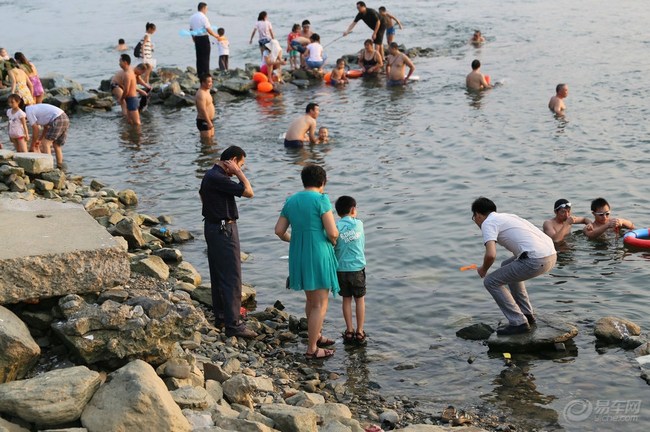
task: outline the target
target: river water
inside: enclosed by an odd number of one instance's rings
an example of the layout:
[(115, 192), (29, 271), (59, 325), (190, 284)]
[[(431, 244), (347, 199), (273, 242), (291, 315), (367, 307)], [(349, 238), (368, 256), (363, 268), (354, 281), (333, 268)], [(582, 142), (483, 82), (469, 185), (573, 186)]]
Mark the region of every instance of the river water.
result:
[[(571, 354), (513, 357), (526, 372), (516, 386), (501, 376), (505, 361), (481, 344), (455, 338), (455, 331), (477, 321), (495, 325), (503, 318), (475, 272), (459, 272), (457, 267), (482, 260), (481, 233), (471, 220), (470, 203), (481, 194), (494, 199), (500, 211), (519, 214), (539, 226), (552, 215), (552, 203), (562, 196), (572, 201), (575, 215), (588, 215), (590, 200), (603, 195), (611, 204), (613, 216), (620, 215), (643, 227), (650, 223), (646, 201), (648, 167), (643, 155), (648, 142), (647, 71), (650, 67), (646, 1), (617, 2), (508, 0), (499, 2), (406, 0), (385, 6), (404, 22), (396, 40), (406, 45), (434, 48), (434, 56), (414, 59), (421, 80), (405, 89), (386, 89), (381, 82), (354, 80), (343, 90), (320, 85), (302, 91), (291, 86), (279, 97), (267, 98), (250, 97), (217, 104), (216, 145), (203, 146), (194, 127), (194, 109), (173, 110), (154, 107), (143, 116), (142, 134), (135, 137), (116, 112), (73, 115), (69, 139), (64, 150), (71, 171), (116, 187), (135, 189), (140, 198), (139, 209), (147, 214), (172, 214), (176, 226), (192, 230), (198, 238), (182, 248), (184, 256), (208, 278), (198, 192), (201, 176), (226, 145), (238, 144), (248, 152), (246, 171), (256, 192), (254, 200), (239, 200), (242, 249), (252, 254), (243, 267), (244, 280), (256, 286), (260, 308), (281, 300), (291, 314), (302, 315), (303, 296), (285, 290), (287, 244), (274, 237), (273, 228), (285, 197), (301, 189), (299, 171), (307, 161), (322, 164), (328, 171), (327, 191), (333, 200), (344, 193), (356, 197), (366, 230), (368, 267), (367, 324), (369, 343), (364, 352), (344, 350), (342, 344), (327, 365), (358, 391), (377, 383), (386, 396), (408, 397), (436, 415), (447, 404), (501, 413), (525, 430), (646, 430), (641, 425), (650, 419), (648, 388), (631, 353), (615, 348), (596, 349), (592, 326), (601, 316), (622, 316), (648, 328), (650, 254), (625, 250), (621, 239), (592, 242), (579, 233), (571, 235), (552, 272), (527, 284), (537, 313), (556, 313), (577, 324), (580, 331)], [(3, 28), (0, 43), (12, 53), (21, 49), (42, 73), (60, 72), (93, 89), (118, 69), (116, 52), (111, 50), (121, 36), (133, 47), (149, 20), (159, 27), (154, 39), (159, 67), (195, 65), (192, 41), (178, 35), (195, 9), (195, 2), (140, 0), (137, 4), (123, 0), (101, 3), (76, 0), (57, 3), (27, 0), (19, 3), (0, 1)], [(259, 51), (247, 42), (259, 9), (266, 9), (278, 35), (284, 38), (293, 23), (309, 18), (332, 59), (359, 50), (370, 32), (361, 22), (349, 37), (335, 41), (355, 16), (354, 2), (247, 2), (228, 0), (211, 5), (208, 14), (213, 24), (225, 27), (231, 43), (231, 68), (258, 61)], [(278, 138), (310, 100), (321, 104), (319, 123), (330, 128), (332, 143), (295, 152), (285, 150)], [(478, 96), (466, 93), (463, 79), (475, 57), (483, 61), (482, 71), (504, 85)], [(545, 107), (558, 82), (569, 83), (566, 119), (556, 119)], [(339, 297), (331, 301), (325, 331), (332, 336), (344, 329)], [(481, 29), (489, 42), (477, 50), (466, 43), (475, 27)], [(500, 248), (498, 260), (507, 259), (507, 252)]]

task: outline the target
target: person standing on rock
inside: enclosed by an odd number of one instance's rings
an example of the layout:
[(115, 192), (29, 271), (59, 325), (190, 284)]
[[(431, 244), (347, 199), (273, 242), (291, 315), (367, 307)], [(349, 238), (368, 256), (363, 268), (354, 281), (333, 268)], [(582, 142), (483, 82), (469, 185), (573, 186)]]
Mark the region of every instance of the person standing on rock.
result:
[(201, 139), (208, 139), (214, 137), (214, 127), (213, 120), (215, 113), (215, 109), (212, 96), (210, 90), (213, 84), (213, 80), (212, 76), (208, 74), (205, 74), (200, 77), (200, 83), (201, 85), (195, 96), (195, 100), (197, 111), (196, 125), (200, 133)]
[[(204, 232), (207, 244), (210, 273), (213, 309), (215, 317), (215, 326), (219, 327), (224, 326), (226, 335), (247, 338), (257, 338), (257, 333), (247, 328), (240, 319), (241, 299), (242, 290), (240, 244), (237, 223), (239, 216), (235, 197), (253, 198), (254, 194), (251, 184), (241, 169), (245, 163), (246, 153), (241, 147), (231, 146), (222, 152), (220, 159), (203, 177), (199, 192), (202, 202), (202, 214), (204, 218)], [(231, 176), (236, 176), (239, 182), (231, 181)]]
[(196, 56), (196, 62), (197, 76), (201, 76), (210, 72), (210, 58), (211, 44), (209, 38), (209, 34), (218, 39), (218, 35), (212, 30), (210, 23), (206, 15), (209, 6), (204, 2), (200, 2), (197, 7), (198, 11), (191, 16), (190, 21), (190, 31), (195, 44)]
[[(513, 214), (498, 213), (495, 203), (488, 198), (480, 197), (473, 202), (471, 208), (473, 214), (472, 219), (482, 231), (485, 248), (483, 263), (476, 271), (484, 281), (484, 285), (508, 320), (508, 325), (497, 329), (497, 335), (507, 335), (530, 332), (530, 325), (536, 322), (524, 281), (548, 272), (554, 267), (557, 256), (552, 239), (529, 222)], [(513, 256), (502, 262), (501, 267), (488, 275), (487, 272), (496, 259), (496, 243), (511, 251)]]
[[(58, 107), (44, 103), (26, 106), (25, 109), (27, 119), (32, 127), (31, 151), (35, 151), (40, 146), (40, 153), (51, 154), (51, 146), (54, 146), (56, 160), (58, 169), (65, 170), (63, 158), (62, 148), (66, 141), (69, 124), (69, 119), (65, 112)], [(42, 130), (38, 127), (42, 125)]]

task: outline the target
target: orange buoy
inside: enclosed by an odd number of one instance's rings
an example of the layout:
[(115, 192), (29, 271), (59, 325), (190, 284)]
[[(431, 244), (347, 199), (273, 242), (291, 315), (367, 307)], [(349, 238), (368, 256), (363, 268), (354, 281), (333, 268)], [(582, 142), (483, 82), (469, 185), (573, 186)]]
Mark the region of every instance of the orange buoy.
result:
[(257, 88), (258, 91), (263, 93), (267, 93), (272, 91), (273, 90), (273, 86), (270, 82), (266, 81), (264, 82), (262, 82), (258, 83)]
[(268, 79), (267, 75), (261, 72), (254, 72), (252, 80), (258, 83), (266, 82), (269, 80)]
[(359, 69), (352, 69), (348, 71), (347, 72), (346, 74), (348, 78), (358, 78), (362, 76), (363, 75), (363, 71)]
[(484, 75), (485, 81), (488, 83), (486, 84), (490, 84), (491, 79), (489, 75)]
[(332, 72), (329, 72), (325, 74), (323, 78), (326, 83), (329, 84), (331, 83), (331, 78)]

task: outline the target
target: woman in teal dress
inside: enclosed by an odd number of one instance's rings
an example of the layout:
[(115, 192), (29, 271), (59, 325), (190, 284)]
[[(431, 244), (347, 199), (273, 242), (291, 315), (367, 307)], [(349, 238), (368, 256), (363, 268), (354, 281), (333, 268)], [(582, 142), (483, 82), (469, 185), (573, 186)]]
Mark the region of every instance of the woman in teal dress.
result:
[[(308, 347), (305, 357), (310, 358), (324, 358), (332, 356), (335, 350), (322, 348), (335, 342), (322, 336), (322, 328), (327, 309), (329, 291), (336, 295), (339, 289), (336, 271), (337, 265), (333, 247), (336, 242), (338, 234), (329, 197), (323, 192), (326, 182), (326, 172), (322, 167), (315, 165), (308, 165), (300, 172), (304, 190), (293, 195), (287, 199), (275, 227), (275, 233), (281, 239), (290, 243), (289, 252), (289, 287), (294, 290), (301, 290), (305, 292), (306, 298), (305, 312), (308, 320)], [(287, 232), (291, 226), (291, 233)]]

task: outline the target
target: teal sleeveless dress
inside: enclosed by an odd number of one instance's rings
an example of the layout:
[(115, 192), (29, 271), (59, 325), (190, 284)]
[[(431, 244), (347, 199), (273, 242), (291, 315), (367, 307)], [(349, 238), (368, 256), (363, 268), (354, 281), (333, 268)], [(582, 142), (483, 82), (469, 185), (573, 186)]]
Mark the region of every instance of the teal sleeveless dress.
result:
[(294, 290), (301, 290), (308, 291), (320, 289), (329, 289), (335, 296), (339, 291), (337, 275), (337, 262), (333, 246), (328, 239), (321, 218), (323, 214), (333, 209), (328, 195), (312, 191), (300, 191), (287, 199), (281, 213), (289, 222), (291, 227), (291, 237), (289, 249), (289, 287)]

